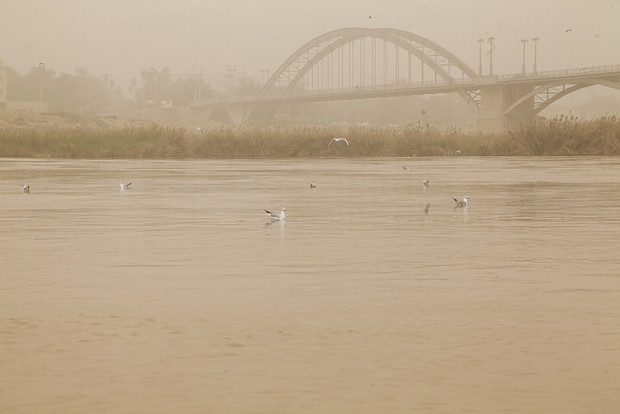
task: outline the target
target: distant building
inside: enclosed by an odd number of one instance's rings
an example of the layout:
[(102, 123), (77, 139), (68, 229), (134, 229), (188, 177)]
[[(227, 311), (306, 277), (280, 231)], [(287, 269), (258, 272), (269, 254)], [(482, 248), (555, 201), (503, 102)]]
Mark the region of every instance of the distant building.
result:
[(0, 59), (0, 110), (7, 110), (7, 73), (6, 69), (3, 65)]

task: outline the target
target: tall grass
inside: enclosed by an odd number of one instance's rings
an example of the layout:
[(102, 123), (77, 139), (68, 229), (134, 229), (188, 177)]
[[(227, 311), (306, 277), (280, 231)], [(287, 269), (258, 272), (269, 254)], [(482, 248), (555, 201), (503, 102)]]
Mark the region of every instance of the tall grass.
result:
[(514, 144), (519, 146), (518, 151), (525, 155), (620, 155), (620, 120), (614, 116), (600, 118), (593, 120), (580, 120), (575, 117), (560, 116), (548, 120), (544, 119), (532, 124), (523, 127), (513, 135)]
[[(582, 120), (572, 117), (562, 116), (550, 119), (543, 119), (505, 135), (479, 134), (467, 134), (455, 128), (442, 129), (419, 123), (396, 128), (364, 126), (296, 127), (278, 127), (224, 126), (201, 131), (179, 127), (154, 124), (145, 126), (126, 126), (115, 128), (23, 128), (7, 127), (0, 130), (0, 157), (114, 158), (242, 158), (297, 157), (364, 157), (447, 156), (456, 154), (481, 156), (494, 155), (620, 155), (620, 120), (615, 117), (606, 117), (593, 120)], [(347, 136), (350, 146), (341, 141), (328, 145), (332, 137)]]

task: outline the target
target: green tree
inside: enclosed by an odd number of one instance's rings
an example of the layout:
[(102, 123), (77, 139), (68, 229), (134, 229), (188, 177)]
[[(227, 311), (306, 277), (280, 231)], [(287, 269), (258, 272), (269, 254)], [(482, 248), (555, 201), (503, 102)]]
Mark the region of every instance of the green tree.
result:
[(41, 99), (51, 111), (101, 111), (108, 110), (119, 105), (123, 100), (121, 90), (109, 76), (100, 78), (90, 75), (86, 69), (78, 68), (75, 75), (63, 73), (57, 76), (54, 70), (44, 65), (38, 65), (32, 67), (26, 75), (19, 75), (15, 70), (7, 68), (8, 96), (9, 101), (28, 101), (35, 102)]
[(141, 104), (143, 103), (148, 106), (154, 106), (158, 105), (163, 101), (170, 101), (175, 106), (187, 106), (192, 102), (197, 100), (206, 101), (212, 99), (215, 95), (215, 91), (211, 88), (209, 84), (205, 84), (198, 76), (173, 79), (172, 75), (168, 67), (159, 70), (154, 68), (145, 69), (141, 71), (142, 86), (137, 88), (137, 81), (134, 80), (131, 85), (134, 93), (135, 100)]

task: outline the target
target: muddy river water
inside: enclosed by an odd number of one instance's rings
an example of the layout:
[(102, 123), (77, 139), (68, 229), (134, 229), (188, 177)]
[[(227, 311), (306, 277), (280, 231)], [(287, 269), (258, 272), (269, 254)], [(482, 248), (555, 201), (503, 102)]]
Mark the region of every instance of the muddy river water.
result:
[[(0, 412), (5, 413), (510, 413), (613, 413), (620, 405), (620, 158), (495, 158), (449, 157), (445, 158), (281, 160), (0, 160)], [(277, 211), (286, 206), (286, 220), (271, 222), (264, 209)], [(467, 208), (455, 208), (453, 198), (471, 197)], [(120, 190), (119, 181), (133, 181), (130, 190)], [(30, 194), (22, 193), (22, 184), (30, 185)]]

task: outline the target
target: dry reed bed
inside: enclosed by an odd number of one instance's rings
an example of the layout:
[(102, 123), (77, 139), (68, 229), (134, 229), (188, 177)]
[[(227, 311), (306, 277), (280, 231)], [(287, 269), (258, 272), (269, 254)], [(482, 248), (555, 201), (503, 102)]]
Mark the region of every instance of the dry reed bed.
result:
[[(0, 157), (114, 158), (257, 158), (310, 157), (369, 157), (444, 156), (457, 154), (478, 156), (495, 155), (527, 156), (532, 155), (564, 156), (569, 155), (620, 155), (620, 120), (614, 117), (585, 120), (563, 116), (550, 119), (543, 119), (505, 135), (467, 134), (453, 128), (441, 129), (431, 125), (415, 124), (397, 128), (358, 126), (338, 127), (218, 127), (203, 131), (155, 124), (148, 126), (126, 126), (118, 128), (0, 128)], [(341, 141), (328, 145), (332, 137), (347, 136), (350, 146)]]

